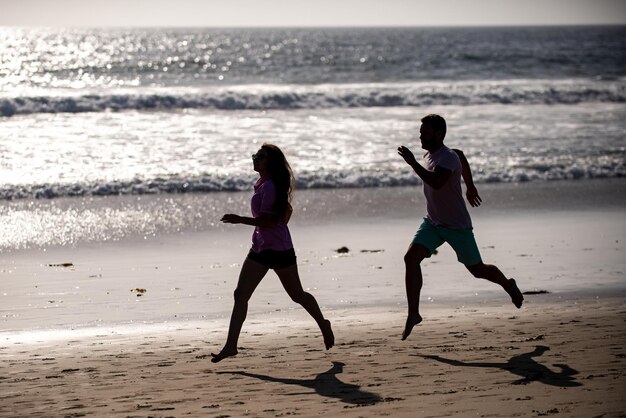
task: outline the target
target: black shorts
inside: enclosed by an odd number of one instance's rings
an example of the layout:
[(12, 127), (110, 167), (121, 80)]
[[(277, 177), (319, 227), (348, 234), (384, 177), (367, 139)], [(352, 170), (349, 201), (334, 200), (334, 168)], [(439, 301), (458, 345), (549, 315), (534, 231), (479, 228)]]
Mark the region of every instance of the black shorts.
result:
[(288, 250), (282, 251), (267, 249), (257, 253), (252, 250), (249, 251), (247, 258), (252, 260), (274, 270), (289, 267), (296, 264), (296, 256), (293, 248)]

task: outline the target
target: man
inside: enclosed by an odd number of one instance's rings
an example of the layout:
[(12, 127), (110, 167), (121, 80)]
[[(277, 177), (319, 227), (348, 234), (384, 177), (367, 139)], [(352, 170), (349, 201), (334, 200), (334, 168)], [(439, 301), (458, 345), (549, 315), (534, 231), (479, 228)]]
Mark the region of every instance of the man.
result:
[[(522, 306), (523, 296), (513, 279), (507, 279), (496, 266), (483, 264), (472, 230), (471, 219), (463, 200), (460, 178), (462, 174), (469, 173), (469, 167), (462, 152), (448, 148), (443, 143), (446, 132), (446, 122), (440, 115), (430, 114), (421, 119), (420, 136), (422, 148), (426, 150), (425, 159), (425, 167), (419, 164), (410, 150), (404, 146), (398, 147), (398, 152), (424, 182), (424, 192), (427, 203), (427, 213), (404, 257), (406, 271), (405, 280), (408, 303), (408, 316), (402, 337), (403, 341), (409, 336), (414, 326), (422, 321), (419, 311), (419, 299), (423, 281), (420, 266), (421, 261), (431, 256), (435, 249), (446, 242), (455, 250), (458, 259), (475, 277), (486, 279), (501, 286), (509, 295), (517, 309)], [(468, 199), (473, 206), (477, 206), (481, 201), (472, 185), (472, 190), (468, 189)]]

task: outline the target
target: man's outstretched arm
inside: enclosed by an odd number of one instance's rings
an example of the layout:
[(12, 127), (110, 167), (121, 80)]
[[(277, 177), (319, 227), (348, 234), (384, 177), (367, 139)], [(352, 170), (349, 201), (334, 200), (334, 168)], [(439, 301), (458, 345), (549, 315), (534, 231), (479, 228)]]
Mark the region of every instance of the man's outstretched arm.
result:
[(417, 162), (412, 152), (406, 146), (400, 146), (398, 149), (398, 154), (403, 157), (405, 161), (409, 164), (420, 178), (428, 185), (435, 189), (439, 189), (447, 182), (450, 177), (452, 172), (442, 167), (436, 166), (433, 171), (429, 171)]
[(461, 173), (467, 188), (466, 197), (468, 201), (472, 207), (479, 207), (482, 201), (474, 184), (469, 163), (464, 154), (461, 150), (457, 149), (452, 149), (458, 156), (460, 160), (462, 169)]

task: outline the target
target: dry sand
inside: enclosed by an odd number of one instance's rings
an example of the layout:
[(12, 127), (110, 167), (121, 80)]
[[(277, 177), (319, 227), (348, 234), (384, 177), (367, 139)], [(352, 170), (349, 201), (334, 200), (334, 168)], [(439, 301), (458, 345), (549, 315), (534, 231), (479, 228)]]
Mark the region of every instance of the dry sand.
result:
[(509, 417), (518, 416), (544, 416), (617, 417), (626, 415), (626, 356), (625, 311), (622, 297), (597, 299), (577, 296), (529, 295), (524, 309), (517, 311), (509, 306), (452, 307), (430, 311), (428, 317), (404, 343), (399, 339), (405, 317), (399, 312), (369, 310), (333, 311), (326, 313), (333, 321), (338, 345), (326, 352), (320, 336), (311, 320), (296, 312), (271, 321), (264, 317), (251, 317), (242, 333), (240, 355), (212, 365), (208, 355), (224, 337), (225, 329), (215, 329), (211, 323), (151, 334), (116, 336), (105, 335), (50, 344), (19, 344), (1, 349), (0, 408), (1, 416), (295, 416), (418, 416), (422, 417), (475, 416)]

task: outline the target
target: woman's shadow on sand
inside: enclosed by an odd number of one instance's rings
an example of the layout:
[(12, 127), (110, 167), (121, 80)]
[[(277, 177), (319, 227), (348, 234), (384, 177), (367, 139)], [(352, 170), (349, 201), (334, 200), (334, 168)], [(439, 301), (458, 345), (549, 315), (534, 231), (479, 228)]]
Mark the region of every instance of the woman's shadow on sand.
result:
[(443, 363), (455, 366), (490, 368), (498, 368), (505, 370), (522, 377), (511, 384), (527, 384), (536, 381), (545, 384), (560, 387), (571, 387), (582, 386), (582, 384), (576, 381), (574, 377), (579, 372), (574, 369), (564, 364), (554, 364), (553, 366), (560, 368), (560, 372), (555, 372), (547, 367), (534, 360), (533, 357), (539, 357), (550, 348), (545, 346), (536, 346), (534, 351), (527, 353), (511, 357), (506, 363), (486, 362), (467, 362), (449, 359), (444, 358), (436, 355), (421, 355), (421, 357), (436, 360)]
[[(282, 378), (242, 371), (230, 371), (216, 372), (220, 374), (233, 374), (255, 378), (262, 380), (292, 385), (296, 385), (315, 390), (316, 393), (322, 396), (330, 398), (334, 398), (348, 404), (367, 405), (374, 404), (383, 400), (379, 395), (361, 390), (359, 385), (345, 383), (338, 379), (336, 375), (343, 372), (344, 363), (334, 361), (332, 367), (328, 370), (319, 374), (312, 379), (302, 379)], [(303, 393), (289, 393), (289, 395), (300, 395)]]

